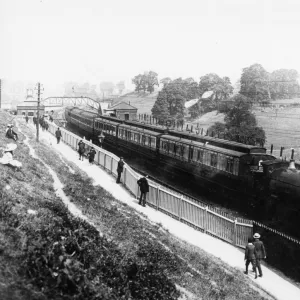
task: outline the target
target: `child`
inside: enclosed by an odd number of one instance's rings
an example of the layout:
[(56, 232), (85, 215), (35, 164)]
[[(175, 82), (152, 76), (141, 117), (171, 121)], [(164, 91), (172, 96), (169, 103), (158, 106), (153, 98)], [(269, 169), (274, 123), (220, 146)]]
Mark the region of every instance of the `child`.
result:
[(94, 148), (95, 147), (91, 147), (91, 148), (88, 154), (87, 155), (88, 159), (89, 157), (89, 163), (92, 164), (93, 164), (96, 152)]
[(245, 253), (245, 257), (246, 271), (243, 273), (248, 274), (248, 267), (251, 261), (253, 268), (253, 269), (255, 273), (255, 279), (257, 279), (256, 261), (256, 257), (257, 255), (255, 247), (253, 244), (253, 240), (250, 236), (250, 238), (248, 238), (248, 243), (246, 246)]

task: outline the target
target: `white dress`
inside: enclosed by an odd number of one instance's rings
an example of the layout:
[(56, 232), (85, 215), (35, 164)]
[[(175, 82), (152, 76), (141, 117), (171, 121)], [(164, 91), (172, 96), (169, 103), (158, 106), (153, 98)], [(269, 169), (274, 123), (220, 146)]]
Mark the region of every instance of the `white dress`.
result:
[(1, 164), (5, 164), (10, 165), (14, 167), (20, 167), (18, 168), (22, 167), (22, 163), (16, 160), (14, 160), (12, 155), (11, 152), (4, 152), (4, 154), (2, 158), (0, 158), (0, 162)]

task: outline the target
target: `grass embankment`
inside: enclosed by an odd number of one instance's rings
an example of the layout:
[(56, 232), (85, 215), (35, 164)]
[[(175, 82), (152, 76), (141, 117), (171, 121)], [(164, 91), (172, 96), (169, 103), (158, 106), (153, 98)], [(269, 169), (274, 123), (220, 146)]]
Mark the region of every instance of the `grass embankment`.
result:
[[(189, 246), (171, 236), (159, 225), (150, 223), (147, 219), (138, 215), (135, 210), (113, 198), (108, 192), (98, 186), (93, 186), (91, 179), (71, 162), (63, 163), (57, 153), (47, 145), (42, 143), (37, 144), (30, 130), (23, 128), (30, 137), (30, 142), (37, 152), (55, 171), (65, 186), (64, 190), (69, 197), (93, 222), (107, 238), (117, 260), (122, 257), (120, 265), (126, 267), (127, 272), (121, 272), (129, 283), (129, 289), (132, 299), (175, 299), (178, 295), (174, 290), (174, 284), (180, 287), (184, 287), (191, 293), (189, 299), (264, 299), (261, 293), (254, 289), (251, 282), (240, 272), (231, 268), (197, 248)], [(120, 283), (118, 278), (117, 285), (104, 281), (108, 286), (114, 288), (119, 287)], [(77, 172), (70, 174), (67, 164)], [(110, 265), (111, 272), (115, 272), (116, 264)], [(156, 294), (155, 290), (166, 294)], [(174, 296), (168, 296), (172, 291)], [(138, 290), (138, 294), (133, 291)]]

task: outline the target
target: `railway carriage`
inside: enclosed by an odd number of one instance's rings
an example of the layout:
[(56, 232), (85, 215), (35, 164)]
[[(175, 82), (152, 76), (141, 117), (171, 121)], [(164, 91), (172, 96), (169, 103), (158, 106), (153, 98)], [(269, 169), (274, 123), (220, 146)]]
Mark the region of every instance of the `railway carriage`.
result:
[(195, 177), (199, 177), (205, 180), (205, 184), (218, 185), (224, 190), (237, 190), (246, 192), (253, 187), (253, 183), (252, 170), (258, 168), (259, 161), (274, 160), (274, 157), (265, 153), (265, 149), (254, 147), (246, 153), (215, 146), (207, 143), (203, 143), (180, 138), (168, 135), (162, 135), (160, 139), (160, 147), (159, 151), (161, 161), (181, 171), (193, 174)]
[(147, 157), (160, 166), (166, 166), (165, 170), (172, 172), (176, 171), (182, 173), (192, 174), (199, 184), (214, 190), (217, 185), (224, 194), (231, 192), (240, 192), (248, 194), (253, 194), (253, 189), (255, 186), (255, 178), (252, 171), (256, 171), (260, 162), (276, 159), (271, 155), (267, 155), (265, 148), (238, 143), (207, 136), (177, 132), (173, 130), (167, 131), (165, 128), (147, 124), (142, 124), (137, 122), (123, 121), (111, 117), (99, 116), (94, 112), (85, 111), (78, 108), (66, 108), (66, 120), (88, 134), (88, 138), (93, 137), (95, 141), (101, 131), (105, 136), (105, 143), (142, 156)]
[(161, 133), (148, 130), (141, 128), (131, 126), (124, 124), (118, 125), (118, 145), (122, 148), (126, 148), (139, 154), (147, 156), (151, 158), (157, 157), (158, 153), (159, 140)]

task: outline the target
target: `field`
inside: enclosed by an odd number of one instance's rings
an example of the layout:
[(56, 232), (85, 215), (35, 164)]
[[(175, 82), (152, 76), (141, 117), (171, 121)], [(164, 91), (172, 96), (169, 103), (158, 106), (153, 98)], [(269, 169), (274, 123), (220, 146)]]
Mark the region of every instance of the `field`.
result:
[[(182, 299), (271, 299), (263, 291), (240, 272), (201, 250), (173, 237), (159, 224), (153, 224), (130, 207), (114, 198), (109, 193), (99, 186), (94, 185), (90, 178), (73, 163), (64, 159), (45, 141), (37, 143), (31, 129), (24, 125), (19, 127), (26, 136), (20, 133), (20, 142), (14, 156), (24, 164), (21, 172), (0, 164), (0, 201), (1, 205), (0, 222), (1, 255), (0, 260), (0, 299), (6, 300), (11, 299), (108, 299)], [(50, 174), (50, 168), (63, 184), (63, 189), (70, 202), (82, 211), (86, 219), (94, 224), (72, 216), (55, 192), (58, 188)], [(0, 140), (2, 145), (12, 142), (4, 137), (5, 125), (11, 122), (11, 116), (0, 111)], [(44, 163), (33, 157), (26, 144), (26, 139)]]

